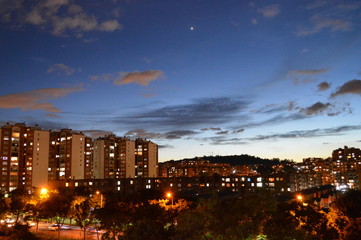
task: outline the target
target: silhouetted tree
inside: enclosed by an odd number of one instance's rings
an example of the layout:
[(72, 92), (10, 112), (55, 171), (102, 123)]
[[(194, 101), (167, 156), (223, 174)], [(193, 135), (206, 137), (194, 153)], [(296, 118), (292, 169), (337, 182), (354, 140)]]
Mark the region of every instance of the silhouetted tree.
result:
[(343, 195), (334, 202), (331, 206), (329, 214), (329, 225), (336, 228), (339, 234), (341, 239), (353, 240), (360, 239), (361, 233), (361, 190), (349, 190)]
[(79, 202), (75, 204), (73, 211), (73, 215), (75, 220), (77, 224), (83, 231), (83, 239), (85, 240), (86, 238), (86, 230), (89, 225), (92, 224), (94, 217), (90, 201), (87, 199), (84, 200)]
[(102, 235), (108, 239), (116, 239), (128, 224), (132, 223), (132, 217), (134, 209), (134, 205), (130, 203), (119, 202), (111, 201), (107, 201), (104, 207), (99, 209), (95, 209), (95, 216), (100, 222), (100, 228), (106, 230), (106, 233)]
[(28, 201), (30, 196), (29, 195), (25, 190), (21, 188), (18, 188), (10, 192), (10, 212), (15, 215), (16, 221), (15, 219), (15, 223), (18, 223), (20, 216), (26, 209), (26, 205)]

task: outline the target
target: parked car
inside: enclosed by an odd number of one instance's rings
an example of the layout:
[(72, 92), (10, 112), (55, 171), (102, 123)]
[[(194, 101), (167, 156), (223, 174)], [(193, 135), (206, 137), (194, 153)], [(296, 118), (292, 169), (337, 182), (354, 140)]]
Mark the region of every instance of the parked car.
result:
[(60, 229), (61, 230), (69, 230), (70, 228), (70, 227), (66, 225), (53, 224), (47, 228), (50, 230), (56, 231)]

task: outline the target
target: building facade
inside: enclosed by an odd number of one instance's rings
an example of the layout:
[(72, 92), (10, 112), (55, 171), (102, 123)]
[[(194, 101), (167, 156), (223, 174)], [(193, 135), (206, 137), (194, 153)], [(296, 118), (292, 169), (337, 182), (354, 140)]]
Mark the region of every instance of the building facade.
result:
[(114, 135), (110, 135), (96, 139), (93, 143), (93, 155), (92, 170), (93, 178), (97, 179), (128, 178), (135, 178), (135, 142), (130, 140), (126, 138), (119, 138)]

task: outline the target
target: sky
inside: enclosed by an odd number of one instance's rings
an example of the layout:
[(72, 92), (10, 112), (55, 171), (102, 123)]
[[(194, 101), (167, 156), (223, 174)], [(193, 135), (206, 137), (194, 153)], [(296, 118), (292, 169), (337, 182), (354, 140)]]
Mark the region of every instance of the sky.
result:
[(112, 133), (134, 139), (139, 137), (148, 139), (159, 145), (159, 161), (215, 155), (230, 155), (247, 154), (264, 158), (291, 159), (298, 162), (307, 157), (330, 157), (333, 150), (345, 146), (361, 148), (361, 2), (342, 0), (286, 0), (282, 1), (262, 0), (257, 1), (235, 0), (50, 0), (0, 0), (0, 124), (24, 122), (29, 126), (38, 124), (43, 130), (69, 128), (96, 138)]

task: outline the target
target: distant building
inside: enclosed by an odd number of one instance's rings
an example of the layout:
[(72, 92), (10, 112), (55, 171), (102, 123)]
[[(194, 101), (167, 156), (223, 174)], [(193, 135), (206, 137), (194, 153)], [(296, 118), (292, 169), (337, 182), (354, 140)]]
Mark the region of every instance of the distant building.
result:
[(135, 142), (130, 140), (126, 138), (120, 138), (113, 135), (102, 137), (94, 140), (93, 147), (93, 157), (92, 168), (93, 178), (97, 179), (120, 178), (135, 178)]
[(221, 176), (217, 175), (211, 176), (189, 177), (150, 178), (132, 178), (110, 179), (88, 179), (70, 180), (53, 182), (53, 187), (60, 187), (77, 188), (79, 187), (86, 188), (93, 192), (100, 191), (105, 192), (109, 191), (118, 192), (124, 195), (128, 195), (137, 192), (147, 190), (154, 190), (164, 192), (170, 191), (176, 194), (193, 195), (209, 193), (216, 191), (242, 192), (249, 191), (254, 191), (259, 188), (263, 188), (275, 191), (277, 193), (293, 192), (298, 190), (291, 181), (291, 176), (288, 174), (276, 173), (278, 174), (270, 174), (266, 176), (255, 175), (241, 176)]
[(350, 188), (356, 188), (361, 189), (361, 150), (358, 148), (350, 148), (346, 146), (342, 148), (337, 149), (332, 152), (332, 165), (333, 185), (335, 185), (337, 189)]
[(199, 160), (170, 161), (163, 163), (159, 163), (159, 177), (188, 177), (207, 176), (211, 176), (217, 174), (223, 176), (227, 176), (232, 174), (232, 172), (236, 172), (229, 164), (221, 163), (211, 163), (207, 160), (197, 159)]
[(158, 175), (158, 145), (147, 140), (139, 138), (135, 140), (135, 177), (138, 178), (149, 178), (157, 177)]
[(144, 178), (157, 177), (158, 169), (158, 146), (150, 141), (142, 139), (137, 139), (133, 141), (125, 138), (121, 138), (111, 135), (99, 138), (94, 141), (80, 132), (75, 132), (70, 129), (62, 129), (59, 131), (49, 131), (41, 130), (38, 126), (32, 127), (26, 126), (24, 122), (23, 123), (7, 124), (0, 128), (0, 193), (8, 193), (17, 188), (24, 188), (30, 192), (35, 187), (39, 188), (48, 186), (49, 182), (69, 180), (70, 179), (95, 179)]

